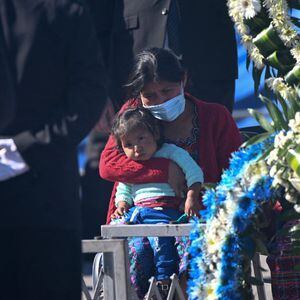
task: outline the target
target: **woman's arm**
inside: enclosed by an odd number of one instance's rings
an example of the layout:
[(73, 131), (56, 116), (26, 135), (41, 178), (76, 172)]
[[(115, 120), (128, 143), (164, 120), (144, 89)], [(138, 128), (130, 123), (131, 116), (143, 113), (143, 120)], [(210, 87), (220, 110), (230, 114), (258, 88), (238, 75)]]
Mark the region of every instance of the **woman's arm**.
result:
[(126, 155), (120, 151), (117, 147), (115, 141), (111, 135), (101, 155), (99, 164), (100, 176), (105, 179), (111, 181), (116, 181), (130, 183), (139, 183), (164, 182), (168, 182), (168, 176), (169, 160), (162, 158), (153, 158), (147, 161), (134, 161), (126, 157)]
[[(111, 181), (116, 181), (130, 183), (146, 183), (157, 182), (162, 183), (168, 182), (169, 168), (169, 160), (162, 158), (153, 158), (147, 161), (134, 161), (126, 157), (126, 155), (119, 150), (113, 137), (110, 136), (106, 145), (101, 154), (99, 165), (100, 176), (105, 179)], [(138, 105), (138, 101), (134, 99), (126, 102), (121, 109), (120, 112), (122, 112), (128, 108), (133, 107)]]

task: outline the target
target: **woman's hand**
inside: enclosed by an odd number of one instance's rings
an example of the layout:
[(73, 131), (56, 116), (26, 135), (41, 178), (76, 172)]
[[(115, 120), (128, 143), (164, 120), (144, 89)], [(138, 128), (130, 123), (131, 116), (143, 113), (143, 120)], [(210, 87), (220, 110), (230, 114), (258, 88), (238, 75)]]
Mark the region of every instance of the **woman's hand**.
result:
[(185, 176), (182, 170), (175, 162), (171, 161), (170, 161), (169, 165), (168, 176), (168, 182), (173, 190), (174, 190), (177, 197), (182, 197), (182, 193), (187, 189)]
[(128, 211), (130, 207), (128, 203), (125, 201), (119, 201), (117, 205), (119, 206), (117, 208), (111, 216), (111, 219), (114, 219), (122, 217), (124, 214), (124, 213)]

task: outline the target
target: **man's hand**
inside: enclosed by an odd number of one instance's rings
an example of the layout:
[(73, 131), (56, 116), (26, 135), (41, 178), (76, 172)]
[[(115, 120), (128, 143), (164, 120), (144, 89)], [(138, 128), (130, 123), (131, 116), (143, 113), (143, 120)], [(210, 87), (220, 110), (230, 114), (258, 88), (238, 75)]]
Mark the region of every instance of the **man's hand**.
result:
[(186, 183), (185, 176), (182, 170), (175, 162), (171, 161), (170, 161), (169, 165), (168, 176), (168, 182), (172, 188), (174, 190), (177, 197), (182, 197), (182, 194), (185, 190), (186, 192)]

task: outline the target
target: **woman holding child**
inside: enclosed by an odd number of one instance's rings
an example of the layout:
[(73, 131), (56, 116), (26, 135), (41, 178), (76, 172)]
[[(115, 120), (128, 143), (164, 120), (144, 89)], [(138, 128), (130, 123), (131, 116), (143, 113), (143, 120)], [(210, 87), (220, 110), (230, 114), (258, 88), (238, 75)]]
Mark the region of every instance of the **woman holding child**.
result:
[[(197, 99), (183, 91), (186, 80), (186, 75), (178, 59), (171, 51), (160, 48), (151, 48), (137, 55), (135, 64), (127, 86), (131, 99), (127, 101), (121, 109), (120, 114), (129, 108), (142, 107), (150, 111), (154, 118), (158, 119), (162, 128), (161, 133), (163, 137), (163, 142), (176, 145), (186, 150), (200, 167), (203, 172), (204, 182), (216, 182), (220, 180), (223, 169), (227, 168), (230, 156), (233, 151), (237, 150), (241, 143), (241, 137), (234, 121), (227, 109), (219, 104), (207, 103)], [(109, 223), (112, 215), (115, 217), (122, 214), (124, 210), (116, 209), (115, 202), (115, 195), (118, 182), (129, 184), (162, 183), (168, 183), (173, 189), (176, 195), (180, 197), (184, 188), (184, 182), (185, 178), (177, 164), (172, 160), (162, 157), (155, 157), (145, 160), (135, 160), (125, 155), (124, 151), (118, 146), (115, 139), (111, 135), (101, 156), (100, 163), (100, 174), (104, 179), (116, 182), (111, 198), (107, 221)], [(138, 288), (138, 292), (141, 297), (146, 293), (149, 279), (153, 274), (149, 271), (145, 273), (142, 268), (135, 266), (135, 278), (134, 282)], [(147, 260), (147, 252), (151, 257), (150, 245), (146, 238), (135, 250), (137, 257), (136, 264), (143, 263)], [(186, 210), (187, 215), (195, 215), (195, 209)], [(197, 209), (201, 208), (201, 196), (198, 203)]]

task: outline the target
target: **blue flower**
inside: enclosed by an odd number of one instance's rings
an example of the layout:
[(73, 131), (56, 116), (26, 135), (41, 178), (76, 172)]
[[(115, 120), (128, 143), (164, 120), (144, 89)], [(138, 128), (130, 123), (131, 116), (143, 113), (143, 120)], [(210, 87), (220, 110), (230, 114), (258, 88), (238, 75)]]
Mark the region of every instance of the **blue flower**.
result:
[[(254, 252), (254, 243), (251, 238), (245, 235), (246, 230), (253, 225), (253, 218), (260, 209), (262, 204), (273, 199), (276, 192), (272, 188), (272, 178), (269, 176), (262, 176), (257, 182), (247, 185), (242, 185), (243, 191), (235, 200), (236, 206), (232, 220), (227, 220), (231, 225), (226, 233), (225, 241), (220, 239), (222, 242), (219, 259), (220, 263), (220, 278), (216, 281), (220, 283), (215, 289), (219, 299), (226, 300), (241, 299), (242, 284), (244, 275), (242, 264), (244, 257), (242, 252), (246, 250), (250, 257)], [(204, 220), (209, 223), (217, 217), (220, 209), (226, 207), (226, 201), (232, 201), (232, 197), (227, 197), (234, 194), (237, 187), (240, 187), (244, 173), (249, 164), (255, 163), (261, 156), (266, 148), (273, 143), (274, 136), (263, 142), (238, 151), (234, 153), (230, 161), (229, 169), (224, 172), (220, 182), (215, 190), (208, 190), (202, 199), (206, 209), (200, 213)], [(207, 240), (205, 233), (199, 230), (196, 222), (194, 228), (190, 235), (191, 243), (189, 250), (190, 258), (190, 279), (188, 282), (188, 292), (192, 300), (196, 299), (194, 295), (200, 295), (200, 289), (204, 291), (208, 282), (209, 272), (208, 266), (214, 262), (211, 254), (206, 251), (208, 245), (206, 244)]]

